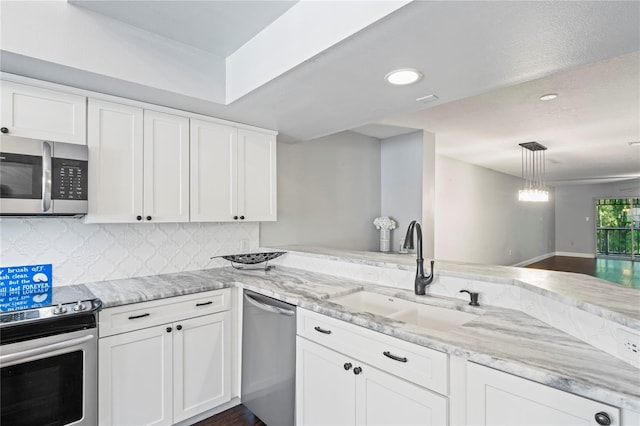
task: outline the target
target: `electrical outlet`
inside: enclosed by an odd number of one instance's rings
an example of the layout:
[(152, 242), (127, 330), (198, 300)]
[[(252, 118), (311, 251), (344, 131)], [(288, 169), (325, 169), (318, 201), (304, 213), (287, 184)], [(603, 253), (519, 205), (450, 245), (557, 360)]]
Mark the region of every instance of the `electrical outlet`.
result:
[(248, 252), (249, 250), (249, 240), (247, 239), (241, 239), (239, 242), (239, 248), (240, 252)]
[(635, 366), (640, 367), (640, 335), (623, 329), (618, 328), (616, 332), (617, 351), (619, 356), (623, 359), (631, 363)]

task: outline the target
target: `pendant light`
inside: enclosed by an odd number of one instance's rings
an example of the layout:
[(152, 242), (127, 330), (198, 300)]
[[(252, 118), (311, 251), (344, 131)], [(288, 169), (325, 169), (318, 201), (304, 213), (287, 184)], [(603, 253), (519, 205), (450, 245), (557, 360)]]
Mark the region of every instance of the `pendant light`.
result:
[(518, 197), (520, 201), (531, 202), (547, 202), (549, 199), (549, 193), (545, 185), (546, 159), (546, 147), (536, 142), (519, 143), (521, 147), (522, 161), (522, 187), (519, 191)]

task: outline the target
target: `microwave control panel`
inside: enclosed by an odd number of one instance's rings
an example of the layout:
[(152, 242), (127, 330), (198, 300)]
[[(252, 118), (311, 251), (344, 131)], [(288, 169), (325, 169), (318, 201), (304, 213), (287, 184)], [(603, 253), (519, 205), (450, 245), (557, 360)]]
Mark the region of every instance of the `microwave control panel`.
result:
[(53, 171), (52, 169), (52, 199), (65, 200), (87, 200), (87, 181), (88, 161), (59, 158), (54, 157), (52, 160)]

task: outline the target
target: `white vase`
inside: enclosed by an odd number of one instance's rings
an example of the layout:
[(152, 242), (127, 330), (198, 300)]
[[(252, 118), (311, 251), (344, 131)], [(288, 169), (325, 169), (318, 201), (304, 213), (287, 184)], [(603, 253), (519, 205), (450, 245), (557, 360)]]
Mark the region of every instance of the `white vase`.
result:
[(390, 250), (390, 230), (386, 229), (380, 229), (380, 251), (383, 252), (389, 252)]

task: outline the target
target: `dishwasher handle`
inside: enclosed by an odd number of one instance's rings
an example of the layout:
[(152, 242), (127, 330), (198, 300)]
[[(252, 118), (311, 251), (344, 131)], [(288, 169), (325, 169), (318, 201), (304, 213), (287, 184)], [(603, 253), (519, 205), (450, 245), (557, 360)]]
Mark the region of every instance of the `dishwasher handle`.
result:
[(245, 293), (244, 296), (246, 300), (254, 306), (262, 310), (272, 313), (289, 316), (292, 316), (296, 313), (292, 310), (286, 309), (271, 305), (260, 302)]

